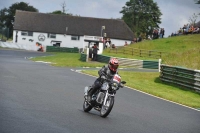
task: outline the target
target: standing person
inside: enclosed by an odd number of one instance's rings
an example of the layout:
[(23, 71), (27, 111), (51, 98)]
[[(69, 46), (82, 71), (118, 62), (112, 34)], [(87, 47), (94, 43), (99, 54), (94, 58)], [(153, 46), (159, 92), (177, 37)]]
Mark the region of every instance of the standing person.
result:
[(128, 44), (126, 40), (124, 46), (128, 46)]
[(163, 27), (162, 30), (162, 39), (164, 37), (165, 31)]
[(188, 34), (190, 26), (188, 25), (190, 24), (187, 24), (186, 29), (186, 34)]
[(159, 32), (159, 38), (162, 38), (162, 27)]
[(89, 58), (92, 58), (92, 51), (93, 51), (91, 46), (89, 46)]
[(104, 36), (103, 41), (103, 49), (107, 48), (106, 47), (106, 38)]
[(97, 44), (94, 44), (93, 49), (93, 59), (91, 60), (96, 61), (97, 61), (97, 53), (99, 49), (98, 50)]

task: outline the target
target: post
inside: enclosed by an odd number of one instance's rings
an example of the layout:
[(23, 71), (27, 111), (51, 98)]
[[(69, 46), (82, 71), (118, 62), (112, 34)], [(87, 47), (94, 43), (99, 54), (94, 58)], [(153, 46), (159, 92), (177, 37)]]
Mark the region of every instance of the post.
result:
[(133, 47), (132, 49), (132, 57), (133, 55)]
[(87, 53), (86, 58), (86, 62), (88, 62), (89, 54), (89, 48), (87, 46), (87, 50), (86, 55)]
[(105, 28), (105, 26), (102, 26), (101, 29), (101, 36), (102, 38), (102, 33)]
[(160, 73), (161, 69), (160, 71), (161, 68), (160, 65), (161, 67), (161, 61), (163, 60), (159, 59), (158, 69), (160, 70), (158, 70)]

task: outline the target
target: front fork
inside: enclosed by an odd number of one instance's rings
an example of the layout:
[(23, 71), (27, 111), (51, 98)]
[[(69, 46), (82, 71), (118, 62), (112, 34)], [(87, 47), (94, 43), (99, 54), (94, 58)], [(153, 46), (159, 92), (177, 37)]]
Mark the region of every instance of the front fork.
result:
[(106, 94), (104, 100), (103, 105), (106, 106), (107, 98), (111, 96), (112, 97), (116, 96), (113, 94), (109, 94), (107, 89)]
[(87, 96), (89, 91), (90, 90), (88, 86), (86, 86), (84, 90), (84, 96)]

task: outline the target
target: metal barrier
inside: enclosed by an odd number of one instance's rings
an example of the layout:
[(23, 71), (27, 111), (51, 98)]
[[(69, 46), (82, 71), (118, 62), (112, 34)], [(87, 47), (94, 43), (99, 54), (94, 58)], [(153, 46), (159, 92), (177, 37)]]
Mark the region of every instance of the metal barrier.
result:
[(81, 54), (80, 60), (84, 62), (86, 62), (87, 55), (82, 53)]
[(143, 49), (131, 48), (121, 47), (120, 49), (116, 48), (112, 49), (109, 50), (110, 53), (121, 54), (134, 55), (142, 57), (149, 57), (158, 59), (162, 57), (164, 53), (165, 55), (166, 53), (167, 52), (155, 51), (151, 50), (151, 51)]
[(161, 67), (160, 79), (163, 81), (170, 83), (172, 83), (178, 85), (183, 86), (187, 88), (195, 90), (200, 91), (200, 70), (193, 70), (179, 67), (175, 67), (162, 64)]
[[(157, 60), (159, 61), (148, 61), (142, 60), (132, 59), (124, 58), (114, 57), (117, 58), (119, 60), (120, 66), (128, 67), (137, 68), (155, 69), (158, 69), (159, 72), (160, 69), (160, 67), (161, 59)], [(102, 55), (97, 55), (97, 60), (98, 62), (107, 63), (109, 62), (110, 58), (111, 58), (113, 57)], [(87, 59), (87, 58), (86, 54), (84, 54), (82, 53), (80, 58), (82, 61), (86, 61)]]

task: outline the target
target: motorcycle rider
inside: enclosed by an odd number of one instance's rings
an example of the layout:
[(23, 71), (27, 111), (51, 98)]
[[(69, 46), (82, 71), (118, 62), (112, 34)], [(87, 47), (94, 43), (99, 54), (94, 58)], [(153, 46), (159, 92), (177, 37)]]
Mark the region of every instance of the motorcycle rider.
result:
[(95, 81), (88, 93), (88, 102), (91, 102), (93, 94), (100, 88), (103, 82), (106, 78), (110, 79), (117, 73), (118, 73), (117, 71), (119, 64), (118, 60), (115, 58), (111, 58), (108, 64), (109, 65), (104, 65), (98, 72), (99, 76)]

